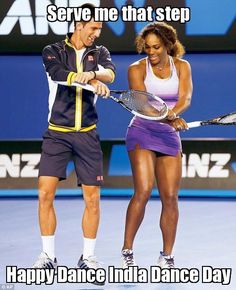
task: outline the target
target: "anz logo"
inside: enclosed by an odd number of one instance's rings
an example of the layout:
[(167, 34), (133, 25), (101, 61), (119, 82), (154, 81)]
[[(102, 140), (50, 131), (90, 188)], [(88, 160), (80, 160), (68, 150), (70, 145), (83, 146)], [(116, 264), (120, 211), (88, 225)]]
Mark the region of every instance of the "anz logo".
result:
[[(231, 163), (231, 153), (207, 153), (199, 154), (195, 153), (191, 153), (187, 156), (183, 154), (182, 171), (182, 177), (185, 178), (229, 178), (231, 171), (236, 173), (236, 162)], [(124, 145), (113, 145), (110, 159), (110, 163), (108, 173), (109, 176), (131, 176), (132, 174), (130, 165), (126, 149)]]
[[(57, 0), (53, 1), (45, 0), (34, 0), (34, 9), (32, 9), (31, 0), (15, 0), (10, 7), (3, 19), (0, 20), (0, 35), (10, 35), (16, 25), (19, 25), (22, 35), (47, 35), (49, 32), (49, 27), (55, 35), (64, 35), (73, 29), (73, 25), (66, 22), (55, 22), (49, 23), (46, 17), (47, 5), (54, 4), (59, 7), (78, 7), (78, 0)], [(186, 34), (190, 36), (209, 35), (225, 35), (229, 30), (235, 20), (236, 12), (236, 0), (186, 0), (186, 7), (189, 7), (191, 11), (191, 20), (186, 24)], [(117, 22), (107, 22), (106, 24), (116, 36), (120, 36), (125, 32), (126, 24), (120, 17)], [(127, 0), (114, 0), (115, 7), (119, 10), (125, 5), (127, 5)], [(133, 7), (142, 7), (146, 5), (146, 0), (132, 0)], [(135, 22), (134, 24), (136, 33), (148, 23), (142, 22)], [(90, 2), (96, 6), (100, 6), (101, 1), (97, 0), (91, 1), (79, 1), (79, 5)], [(157, 8), (159, 0), (155, 1)]]
[[(183, 154), (182, 171), (182, 178), (229, 178), (231, 173), (232, 174), (236, 173), (236, 162), (231, 162), (232, 157), (230, 153), (205, 153), (201, 154), (191, 153), (188, 155)], [(11, 156), (7, 154), (0, 154), (0, 179), (8, 177), (15, 178), (37, 178), (38, 174), (38, 169), (40, 158), (40, 154), (36, 153), (32, 154), (25, 153), (21, 154), (16, 153)], [(131, 176), (132, 174), (129, 160), (125, 145), (113, 145), (110, 157), (108, 171), (108, 176)], [(67, 176), (70, 176), (74, 169), (73, 162), (69, 162), (67, 169)]]
[(11, 157), (6, 154), (0, 154), (0, 178), (5, 178), (9, 176), (13, 178), (36, 178), (38, 175), (38, 167), (40, 159), (41, 154), (31, 154), (26, 153), (22, 154), (12, 154), (12, 156)]

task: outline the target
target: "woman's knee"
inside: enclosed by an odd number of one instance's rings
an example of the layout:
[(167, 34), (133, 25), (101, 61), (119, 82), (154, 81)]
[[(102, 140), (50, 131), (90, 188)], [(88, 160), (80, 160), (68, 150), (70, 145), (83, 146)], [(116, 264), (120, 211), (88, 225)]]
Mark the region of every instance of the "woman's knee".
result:
[(135, 191), (133, 198), (135, 201), (144, 205), (146, 205), (150, 197), (152, 189), (151, 188), (148, 188), (144, 189), (140, 190), (140, 189)]
[(163, 205), (165, 206), (174, 207), (178, 206), (178, 192), (173, 190), (174, 191), (169, 191), (160, 193), (161, 195), (161, 200)]

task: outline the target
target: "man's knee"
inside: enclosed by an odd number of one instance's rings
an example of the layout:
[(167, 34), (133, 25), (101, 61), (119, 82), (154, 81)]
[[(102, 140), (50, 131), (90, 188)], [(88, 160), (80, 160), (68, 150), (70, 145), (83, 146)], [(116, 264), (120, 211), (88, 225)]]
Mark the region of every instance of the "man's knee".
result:
[(83, 192), (85, 204), (87, 209), (91, 211), (95, 212), (99, 211), (100, 197), (100, 188), (96, 186), (92, 186), (90, 187), (85, 188), (87, 189), (83, 189)]
[(40, 176), (39, 178), (38, 191), (39, 201), (40, 205), (50, 205), (53, 203), (56, 189), (59, 180), (57, 177), (45, 176)]
[(42, 188), (43, 189), (39, 189), (39, 201), (40, 205), (49, 205), (53, 204), (54, 198), (54, 192), (50, 192), (49, 190)]

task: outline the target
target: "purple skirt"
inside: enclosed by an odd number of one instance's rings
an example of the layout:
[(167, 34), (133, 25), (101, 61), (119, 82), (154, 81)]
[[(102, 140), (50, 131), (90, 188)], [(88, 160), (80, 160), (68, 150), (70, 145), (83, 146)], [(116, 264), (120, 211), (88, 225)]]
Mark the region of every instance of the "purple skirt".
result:
[(182, 152), (181, 140), (178, 132), (174, 130), (166, 132), (155, 131), (150, 129), (133, 126), (132, 125), (127, 129), (126, 140), (126, 146), (128, 151), (134, 150), (135, 148), (146, 149), (165, 154), (175, 156), (180, 152)]

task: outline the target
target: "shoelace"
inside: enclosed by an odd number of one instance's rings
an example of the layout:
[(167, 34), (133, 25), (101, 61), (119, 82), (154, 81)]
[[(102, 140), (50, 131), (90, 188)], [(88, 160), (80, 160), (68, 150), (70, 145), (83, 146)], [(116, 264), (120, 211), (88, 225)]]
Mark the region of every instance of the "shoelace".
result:
[(48, 268), (50, 269), (55, 267), (54, 263), (56, 263), (56, 261), (52, 261), (46, 254), (42, 253), (38, 256), (38, 259), (33, 266), (33, 268)]
[(164, 257), (165, 260), (167, 265), (171, 268), (175, 267), (174, 266), (174, 259), (172, 258), (166, 258)]
[(88, 264), (89, 267), (97, 269), (95, 268), (101, 268), (102, 266), (101, 264), (103, 263), (99, 262), (98, 263), (96, 256), (89, 256), (91, 257), (87, 257), (89, 258), (85, 260)]
[(128, 252), (124, 253), (121, 254), (123, 255), (126, 265), (129, 266), (130, 266), (134, 264), (133, 252), (130, 253)]
[(39, 268), (46, 266), (48, 263), (48, 259), (45, 257), (39, 256), (38, 259), (34, 265), (35, 269), (36, 268), (40, 267)]

